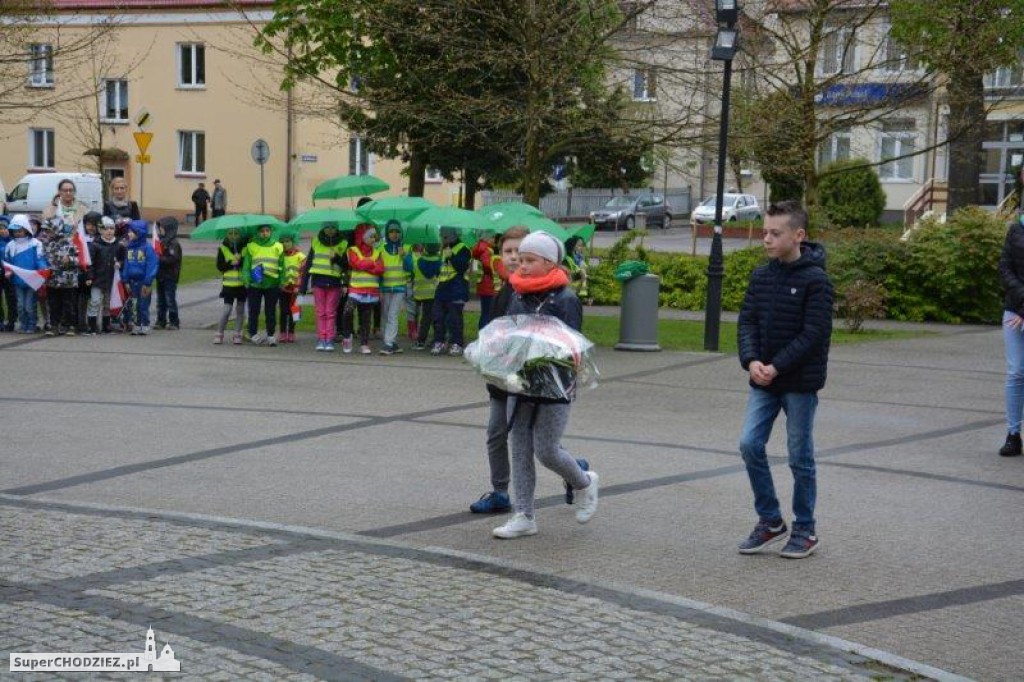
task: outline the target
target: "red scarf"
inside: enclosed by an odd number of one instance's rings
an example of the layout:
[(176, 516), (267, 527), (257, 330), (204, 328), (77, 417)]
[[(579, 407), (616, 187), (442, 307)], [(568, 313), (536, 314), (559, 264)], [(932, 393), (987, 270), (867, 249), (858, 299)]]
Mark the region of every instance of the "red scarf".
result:
[(509, 282), (515, 291), (520, 294), (533, 294), (556, 289), (569, 285), (569, 278), (566, 272), (560, 267), (556, 267), (544, 275), (525, 277), (518, 270), (510, 276)]

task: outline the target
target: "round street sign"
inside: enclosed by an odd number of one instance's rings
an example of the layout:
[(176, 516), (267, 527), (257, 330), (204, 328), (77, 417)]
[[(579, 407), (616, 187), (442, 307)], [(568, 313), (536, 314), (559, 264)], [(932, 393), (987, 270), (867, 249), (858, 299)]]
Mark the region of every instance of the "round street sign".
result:
[(257, 164), (261, 165), (265, 164), (269, 157), (270, 152), (268, 143), (261, 138), (256, 140), (251, 147), (251, 154), (252, 158)]

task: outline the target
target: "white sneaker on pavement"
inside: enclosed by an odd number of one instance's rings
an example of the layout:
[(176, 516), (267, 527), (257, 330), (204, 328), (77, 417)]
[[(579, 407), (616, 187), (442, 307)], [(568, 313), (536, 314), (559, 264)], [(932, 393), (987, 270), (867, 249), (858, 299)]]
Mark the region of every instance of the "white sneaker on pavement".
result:
[(576, 520), (580, 523), (587, 523), (597, 510), (598, 504), (598, 496), (599, 476), (593, 471), (587, 471), (586, 474), (590, 480), (590, 485), (584, 489), (576, 491)]
[(494, 529), (492, 533), (494, 537), (501, 539), (513, 539), (519, 537), (535, 535), (538, 531), (536, 522), (522, 513), (515, 513), (501, 526)]

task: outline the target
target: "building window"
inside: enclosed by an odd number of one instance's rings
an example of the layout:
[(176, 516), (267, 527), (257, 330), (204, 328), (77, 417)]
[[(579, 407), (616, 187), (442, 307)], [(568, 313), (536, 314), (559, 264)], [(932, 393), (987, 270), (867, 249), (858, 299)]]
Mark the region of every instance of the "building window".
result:
[(54, 85), (53, 70), (53, 46), (50, 44), (30, 44), (29, 84), (32, 86), (41, 87), (48, 87)]
[(128, 80), (109, 79), (103, 81), (103, 91), (101, 107), (101, 117), (103, 122), (128, 123)]
[(178, 86), (182, 88), (205, 88), (205, 48), (203, 44), (195, 43), (183, 43), (177, 45), (178, 77)]
[(919, 69), (919, 65), (916, 58), (910, 53), (906, 47), (902, 45), (891, 36), (891, 27), (885, 27), (884, 61), (882, 65), (882, 70), (891, 73), (897, 73), (905, 71), (915, 71)]
[(851, 74), (854, 70), (855, 60), (855, 52), (854, 31), (848, 27), (831, 27), (825, 29), (825, 33), (822, 38), (821, 51), (818, 61), (818, 68), (821, 75)]
[(818, 162), (819, 168), (823, 168), (834, 162), (851, 159), (851, 132), (849, 128), (843, 128), (835, 131), (820, 145)]
[(633, 76), (633, 101), (651, 101), (656, 100), (656, 73), (654, 67), (647, 67), (634, 69)]
[(913, 180), (914, 157), (910, 156), (916, 151), (916, 123), (912, 120), (898, 120), (883, 123), (880, 140), (880, 161), (883, 162), (879, 169), (879, 177), (884, 180)]
[(1017, 64), (1010, 66), (1001, 67), (984, 75), (984, 88), (989, 89), (1014, 88), (1024, 85), (1024, 50), (1020, 54)]
[(432, 183), (440, 183), (444, 181), (443, 175), (440, 170), (434, 167), (428, 166), (425, 172), (425, 182)]
[(185, 174), (205, 174), (205, 133), (198, 131), (178, 131), (178, 147), (179, 151), (178, 162), (178, 173)]
[(30, 129), (29, 142), (29, 163), (30, 167), (38, 169), (50, 169), (55, 168), (54, 141), (54, 129)]
[(356, 136), (349, 139), (349, 175), (364, 175), (370, 173), (370, 156), (366, 144), (360, 137)]

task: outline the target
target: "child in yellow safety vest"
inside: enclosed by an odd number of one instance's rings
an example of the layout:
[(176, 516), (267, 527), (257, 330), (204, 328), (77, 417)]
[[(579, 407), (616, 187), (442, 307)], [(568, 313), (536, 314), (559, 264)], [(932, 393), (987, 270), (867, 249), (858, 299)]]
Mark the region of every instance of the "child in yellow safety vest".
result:
[(217, 268), (222, 274), (222, 286), (220, 297), (224, 303), (213, 344), (222, 344), (227, 324), (233, 308), (235, 312), (235, 328), (232, 342), (236, 345), (242, 344), (242, 331), (247, 293), (241, 277), (242, 253), (246, 244), (239, 229), (229, 229), (217, 253)]
[(406, 272), (404, 268), (404, 261), (407, 250), (403, 245), (401, 224), (396, 220), (391, 220), (385, 226), (385, 240), (380, 252), (384, 268), (381, 279), (381, 293), (380, 300), (384, 325), (383, 344), (379, 352), (383, 355), (391, 355), (402, 352), (402, 348), (397, 343), (400, 314), (406, 294)]
[[(283, 259), (284, 247), (272, 236), (272, 228), (268, 225), (258, 226), (256, 237), (248, 243), (243, 251), (242, 279), (248, 290), (248, 329), (251, 342), (255, 345), (277, 346), (276, 327), (276, 311), (279, 298), (281, 279), (283, 275)], [(263, 308), (266, 327), (266, 335), (257, 334), (261, 304)]]
[(354, 245), (347, 250), (347, 259), (351, 269), (349, 287), (349, 295), (344, 309), (343, 320), (343, 352), (350, 353), (353, 345), (354, 317), (358, 310), (360, 340), (360, 353), (370, 355), (369, 334), (373, 307), (380, 299), (380, 278), (384, 271), (384, 266), (380, 250), (376, 246), (377, 235), (376, 228), (371, 224), (365, 223), (357, 226), (354, 233)]
[(316, 318), (317, 336), (316, 351), (333, 352), (339, 303), (345, 292), (345, 276), (348, 266), (346, 255), (348, 245), (339, 231), (337, 223), (327, 221), (314, 239), (306, 259), (300, 292), (305, 294), (312, 285)]
[(302, 270), (305, 259), (305, 255), (296, 248), (294, 235), (283, 235), (280, 240), (283, 250), (283, 272), (279, 302), (280, 342), (285, 343), (294, 343), (296, 339), (295, 334), (295, 325), (296, 321), (293, 315), (293, 309), (295, 305), (302, 276)]
[(415, 308), (409, 319), (410, 326), (415, 325), (416, 336), (412, 350), (424, 350), (433, 318), (433, 305), (442, 264), (439, 244), (426, 244), (422, 253), (414, 252), (407, 255), (405, 259), (405, 270), (410, 273), (411, 284), (410, 297), (415, 303)]

